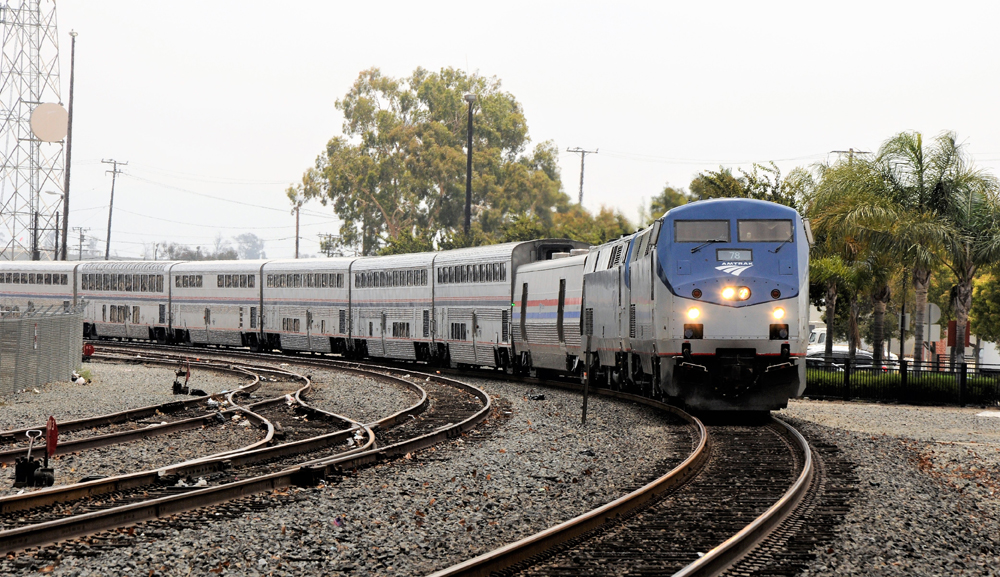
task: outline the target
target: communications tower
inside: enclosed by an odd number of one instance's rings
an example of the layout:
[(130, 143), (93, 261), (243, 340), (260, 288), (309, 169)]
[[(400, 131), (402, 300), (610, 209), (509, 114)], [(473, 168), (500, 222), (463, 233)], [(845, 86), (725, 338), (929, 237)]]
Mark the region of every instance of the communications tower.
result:
[(2, 29), (2, 54), (0, 62), (0, 260), (55, 260), (55, 245), (58, 234), (58, 211), (63, 192), (64, 163), (63, 150), (65, 137), (38, 130), (43, 114), (34, 114), (40, 105), (47, 104), (51, 110), (62, 104), (60, 87), (58, 33), (55, 0), (13, 0), (0, 6), (0, 25)]

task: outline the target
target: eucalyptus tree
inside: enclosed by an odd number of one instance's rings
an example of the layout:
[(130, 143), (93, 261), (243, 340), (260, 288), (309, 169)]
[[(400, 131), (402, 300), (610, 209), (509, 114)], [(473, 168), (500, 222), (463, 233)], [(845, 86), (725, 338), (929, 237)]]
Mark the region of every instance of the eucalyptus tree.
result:
[(342, 222), (340, 236), (344, 244), (361, 247), (362, 254), (373, 254), (396, 238), (423, 238), (431, 234), (435, 243), (451, 239), (463, 223), (465, 199), (467, 116), (469, 106), (462, 96), (468, 92), (478, 95), (473, 104), (473, 209), (476, 239), (498, 234), (517, 215), (528, 214), (550, 226), (553, 210), (567, 211), (571, 199), (562, 191), (555, 144), (544, 142), (529, 149), (528, 129), (522, 106), (512, 94), (503, 90), (498, 79), (447, 68), (434, 72), (419, 68), (406, 78), (393, 78), (374, 68), (361, 72), (349, 91), (334, 104), (343, 114), (342, 136), (333, 137), (299, 184), (287, 193), (291, 199), (315, 200), (331, 205)]

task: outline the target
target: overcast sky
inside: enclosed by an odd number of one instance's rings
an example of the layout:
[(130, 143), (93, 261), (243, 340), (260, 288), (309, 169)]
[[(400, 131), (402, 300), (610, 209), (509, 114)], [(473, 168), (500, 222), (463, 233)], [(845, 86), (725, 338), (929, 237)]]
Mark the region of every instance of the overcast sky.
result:
[[(833, 150), (873, 150), (898, 131), (919, 130), (929, 137), (955, 129), (979, 165), (1000, 175), (1000, 114), (996, 113), (1000, 80), (1000, 4), (985, 2), (721, 2), (251, 2), (62, 0), (58, 5), (63, 101), (69, 98), (70, 29), (77, 31), (71, 225), (85, 227), (104, 244), (111, 179), (102, 158), (129, 162), (116, 186), (112, 254), (135, 258), (155, 242), (171, 241), (209, 248), (219, 233), (228, 238), (249, 230), (264, 239), (270, 259), (294, 256), (294, 222), (284, 190), (299, 179), (331, 137), (340, 134), (342, 117), (334, 107), (361, 71), (374, 65), (390, 76), (406, 76), (418, 66), (434, 70), (450, 66), (497, 78), (523, 105), (533, 143), (552, 139), (561, 149), (578, 146), (601, 151), (587, 158), (584, 205), (591, 211), (608, 204), (634, 218), (640, 204), (669, 184), (686, 187), (699, 171), (773, 160), (784, 170), (834, 158)], [(306, 204), (302, 218), (302, 254), (318, 254), (318, 234), (338, 232), (332, 209)], [(564, 152), (560, 158), (564, 191), (577, 198), (580, 156)]]

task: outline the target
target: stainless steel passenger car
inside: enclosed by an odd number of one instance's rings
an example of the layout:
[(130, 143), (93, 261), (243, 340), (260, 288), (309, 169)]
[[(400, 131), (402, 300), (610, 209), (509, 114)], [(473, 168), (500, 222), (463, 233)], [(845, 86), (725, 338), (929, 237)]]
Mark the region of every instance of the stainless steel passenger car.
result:
[(176, 263), (169, 261), (90, 261), (80, 263), (77, 267), (76, 296), (87, 302), (84, 320), (84, 336), (89, 337), (109, 337), (157, 340), (164, 343), (168, 338), (170, 320), (168, 315), (170, 299), (168, 279), (169, 269)]
[(259, 333), (259, 319), (261, 303), (261, 268), (266, 261), (206, 261), (178, 263), (170, 268), (170, 282), (171, 324), (174, 339), (180, 342), (236, 346), (255, 345), (254, 341)]
[(427, 252), (355, 260), (351, 267), (351, 311), (354, 345), (359, 355), (411, 360), (429, 360), (437, 355), (432, 329), (433, 309), (433, 263), (436, 253)]
[(8, 311), (27, 311), (55, 306), (66, 307), (76, 304), (74, 285), (76, 279), (75, 272), (77, 263), (64, 262), (1, 261), (0, 266), (0, 313)]
[(300, 259), (267, 261), (262, 267), (263, 339), (269, 348), (279, 348), (283, 350), (346, 353), (350, 336), (350, 315), (351, 265), (357, 258), (333, 258), (328, 259)]
[(514, 301), (514, 334), (521, 367), (529, 369), (548, 369), (557, 371), (574, 372), (580, 367), (581, 345), (581, 311), (584, 263), (588, 257), (585, 248), (570, 252), (553, 254), (551, 260), (538, 261), (518, 267), (516, 281), (518, 296)]

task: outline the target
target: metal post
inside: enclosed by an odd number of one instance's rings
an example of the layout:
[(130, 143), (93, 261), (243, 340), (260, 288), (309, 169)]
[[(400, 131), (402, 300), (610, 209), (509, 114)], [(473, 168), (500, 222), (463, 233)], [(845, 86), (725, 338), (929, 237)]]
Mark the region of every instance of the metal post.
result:
[(471, 226), (471, 212), (472, 190), (471, 182), (472, 172), (472, 154), (473, 132), (473, 104), (477, 98), (475, 94), (469, 93), (463, 97), (468, 103), (467, 149), (466, 199), (464, 218), (464, 233), (467, 239), (469, 238)]
[(32, 237), (31, 260), (36, 261), (40, 260), (40, 253), (38, 245), (39, 211), (40, 199), (36, 203), (33, 216)]
[(963, 407), (966, 403), (967, 395), (967, 372), (968, 368), (967, 363), (963, 362), (959, 364), (959, 405)]
[(59, 256), (60, 226), (59, 222), (60, 218), (60, 214), (57, 210), (56, 215), (55, 237), (55, 245), (53, 257), (53, 260), (59, 260)]
[[(846, 359), (844, 366), (844, 393), (843, 397), (845, 401), (849, 401), (851, 397), (850, 390), (851, 385), (850, 381), (851, 371), (851, 363), (850, 359)], [(830, 338), (829, 333), (826, 338)]]
[(589, 393), (589, 379), (591, 368), (592, 359), (591, 350), (591, 338), (589, 334), (586, 339), (586, 344), (585, 365), (583, 375), (583, 381), (584, 389), (583, 396), (582, 417), (581, 424), (585, 425), (586, 423)]
[(66, 142), (65, 169), (65, 174), (63, 208), (64, 220), (62, 230), (62, 247), (61, 260), (67, 260), (68, 229), (68, 218), (69, 208), (72, 137), (74, 92), (75, 50), (75, 43), (77, 35), (76, 31), (70, 31), (71, 40), (71, 62), (69, 96), (68, 107), (68, 120)]

